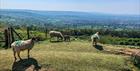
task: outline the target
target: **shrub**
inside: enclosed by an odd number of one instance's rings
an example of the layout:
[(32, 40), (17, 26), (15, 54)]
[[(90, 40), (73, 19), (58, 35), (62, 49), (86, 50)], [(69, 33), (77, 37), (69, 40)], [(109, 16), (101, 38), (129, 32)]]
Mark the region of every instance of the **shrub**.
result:
[(139, 42), (139, 40), (132, 40), (135, 42)]
[(133, 43), (132, 41), (131, 45), (135, 45), (134, 41)]
[(125, 42), (125, 45), (130, 45), (129, 42)]
[(132, 42), (134, 40), (130, 39), (129, 38), (128, 42)]
[(140, 43), (137, 43), (137, 46), (140, 46)]
[(126, 44), (123, 42), (118, 43), (121, 45), (122, 45)]

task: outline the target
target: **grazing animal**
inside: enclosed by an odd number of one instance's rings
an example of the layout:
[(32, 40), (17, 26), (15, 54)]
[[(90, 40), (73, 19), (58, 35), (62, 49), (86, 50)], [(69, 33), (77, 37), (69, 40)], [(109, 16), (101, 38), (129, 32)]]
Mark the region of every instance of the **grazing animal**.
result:
[(70, 35), (64, 35), (64, 41), (66, 41), (70, 42)]
[(29, 54), (30, 50), (33, 48), (34, 44), (34, 43), (36, 40), (37, 39), (33, 38), (28, 40), (23, 41), (23, 40), (13, 42), (11, 45), (11, 46), (13, 50), (15, 60), (15, 62), (17, 58), (16, 57), (16, 52), (17, 54), (21, 61), (22, 59), (20, 56), (20, 52), (24, 50), (28, 50), (28, 59), (30, 55)]
[(137, 65), (138, 64), (139, 66), (140, 62), (140, 51), (132, 53), (134, 63)]
[(64, 39), (64, 37), (62, 33), (58, 31), (51, 31), (49, 32), (50, 38), (50, 42), (53, 37), (57, 37), (57, 41), (59, 41), (59, 39), (62, 40)]
[(96, 32), (95, 34), (91, 36), (92, 44), (93, 45), (97, 45), (97, 39), (100, 39), (99, 34), (99, 32)]

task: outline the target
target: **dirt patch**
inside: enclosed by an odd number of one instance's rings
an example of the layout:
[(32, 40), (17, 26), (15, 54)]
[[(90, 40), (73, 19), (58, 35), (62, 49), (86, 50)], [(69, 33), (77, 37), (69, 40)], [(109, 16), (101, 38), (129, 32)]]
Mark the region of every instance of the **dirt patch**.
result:
[(135, 55), (140, 52), (140, 49), (134, 49), (127, 48), (123, 49), (120, 49), (117, 51), (123, 54), (132, 56)]
[[(140, 49), (134, 48), (119, 48), (112, 46), (107, 45), (109, 46), (105, 45), (103, 45), (104, 49), (104, 51), (109, 53), (116, 54), (129, 55), (130, 56), (135, 55), (140, 52)], [(114, 48), (115, 48), (115, 49), (114, 50)]]
[(139, 68), (140, 68), (140, 49), (136, 49), (126, 48), (123, 48), (119, 49), (115, 49), (117, 50), (109, 49), (103, 50), (106, 52), (110, 54), (124, 55), (131, 56), (132, 58), (133, 63)]

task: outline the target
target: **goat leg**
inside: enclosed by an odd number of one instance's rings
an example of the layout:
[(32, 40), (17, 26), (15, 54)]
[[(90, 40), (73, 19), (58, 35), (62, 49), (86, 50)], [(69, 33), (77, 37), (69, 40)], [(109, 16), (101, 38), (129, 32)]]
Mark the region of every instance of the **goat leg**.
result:
[(52, 36), (50, 36), (50, 43), (52, 40)]
[(16, 55), (16, 51), (13, 50), (15, 61), (17, 60)]
[(92, 46), (94, 46), (94, 41), (92, 41)]
[(30, 50), (28, 48), (28, 60), (30, 56), (29, 54)]
[(20, 59), (21, 61), (22, 59), (20, 56), (20, 52), (17, 52), (18, 56)]

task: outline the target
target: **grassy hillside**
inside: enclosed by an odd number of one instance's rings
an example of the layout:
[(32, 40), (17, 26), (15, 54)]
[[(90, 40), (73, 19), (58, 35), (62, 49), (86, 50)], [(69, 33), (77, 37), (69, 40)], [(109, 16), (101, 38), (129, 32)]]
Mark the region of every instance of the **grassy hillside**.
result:
[(121, 46), (104, 45), (100, 44), (101, 48), (102, 46), (104, 50), (102, 51), (99, 50), (95, 48), (90, 45), (90, 42), (86, 41), (81, 41), (65, 42), (51, 43), (47, 41), (44, 41), (42, 42), (37, 43), (30, 53), (32, 58), (31, 57), (28, 61), (26, 58), (27, 58), (27, 51), (22, 52), (21, 55), (23, 59), (23, 61), (13, 62), (14, 60), (13, 56), (12, 49), (6, 49), (8, 50), (1, 49), (0, 52), (0, 71), (10, 71), (13, 69), (20, 69), (20, 71), (23, 70), (32, 71), (33, 68), (39, 69), (42, 71), (139, 71), (131, 62), (130, 56), (111, 54), (104, 51), (105, 49), (110, 49), (114, 50), (122, 48)]

